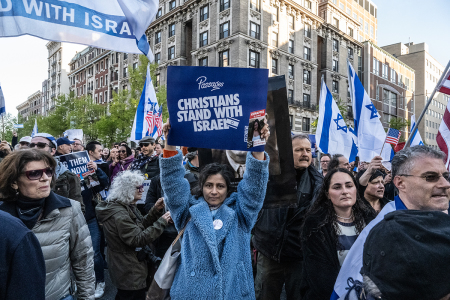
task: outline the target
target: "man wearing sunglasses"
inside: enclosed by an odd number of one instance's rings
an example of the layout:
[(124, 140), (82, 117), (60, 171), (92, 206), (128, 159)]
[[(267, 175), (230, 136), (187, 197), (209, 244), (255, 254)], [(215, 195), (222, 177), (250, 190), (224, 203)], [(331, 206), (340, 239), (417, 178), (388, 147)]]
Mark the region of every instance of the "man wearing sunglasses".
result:
[[(143, 184), (148, 188), (150, 184), (150, 179), (154, 177), (160, 173), (159, 162), (159, 157), (156, 153), (155, 148), (155, 138), (148, 136), (146, 136), (139, 141), (139, 147), (141, 148), (141, 152), (139, 156), (134, 160), (129, 168), (131, 170), (140, 170), (144, 175), (146, 180)], [(137, 206), (141, 213), (145, 215), (144, 205), (146, 196), (146, 192), (144, 192), (143, 199), (137, 202)]]
[(449, 173), (445, 167), (444, 158), (444, 153), (427, 146), (419, 146), (409, 147), (397, 152), (392, 161), (392, 179), (399, 192), (393, 201), (387, 203), (375, 219), (366, 226), (357, 239), (348, 253), (337, 279), (331, 299), (333, 300), (345, 296), (348, 279), (352, 278), (353, 282), (362, 281), (361, 271), (364, 244), (369, 233), (374, 226), (384, 219), (385, 215), (393, 211), (402, 210), (406, 210), (439, 211), (448, 213), (449, 205), (449, 194), (450, 190)]
[[(71, 172), (56, 158), (57, 165), (55, 171), (55, 177), (56, 181), (53, 190), (58, 195), (80, 202), (83, 213), (85, 213), (85, 207), (81, 193), (81, 184), (80, 180), (77, 175)], [(47, 133), (38, 133), (31, 139), (30, 148), (35, 148), (43, 150), (50, 153), (51, 155), (55, 157), (57, 147), (57, 143), (55, 138), (51, 135)]]

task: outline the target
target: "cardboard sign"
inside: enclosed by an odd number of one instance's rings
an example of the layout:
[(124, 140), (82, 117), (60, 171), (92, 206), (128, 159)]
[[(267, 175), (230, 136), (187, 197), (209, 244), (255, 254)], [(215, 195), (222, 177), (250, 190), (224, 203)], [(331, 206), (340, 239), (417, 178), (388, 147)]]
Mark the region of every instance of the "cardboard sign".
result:
[(260, 144), (254, 147), (251, 142), (248, 149), (248, 127), (251, 113), (265, 111), (267, 99), (268, 69), (201, 67), (169, 66), (167, 73), (167, 102), (172, 130), (169, 133), (167, 144), (171, 145), (247, 151), (262, 151), (264, 145)]
[[(95, 170), (91, 169), (88, 169), (87, 164), (90, 160), (89, 156), (87, 151), (82, 151), (78, 152), (72, 153), (66, 155), (62, 155), (58, 157), (61, 163), (65, 165), (72, 173), (77, 174), (81, 181), (86, 177), (95, 174)], [(99, 181), (98, 180), (92, 180), (92, 185), (90, 179), (88, 186), (91, 187), (96, 185), (95, 181)]]
[[(270, 157), (269, 170), (269, 180), (263, 208), (295, 207), (297, 204), (296, 187), (297, 189), (296, 174), (293, 162), (293, 156), (286, 87), (284, 75), (268, 78), (268, 92), (266, 96), (267, 106), (264, 114), (260, 112), (253, 115), (259, 117), (266, 115), (265, 121), (269, 124), (270, 132), (270, 136), (263, 146), (256, 147), (263, 147)], [(200, 169), (210, 163), (215, 162), (229, 166), (235, 174), (235, 179), (232, 185), (234, 191), (236, 191), (237, 186), (244, 175), (247, 152), (242, 151), (211, 149), (199, 149), (199, 159)], [(251, 132), (247, 128), (246, 133)]]

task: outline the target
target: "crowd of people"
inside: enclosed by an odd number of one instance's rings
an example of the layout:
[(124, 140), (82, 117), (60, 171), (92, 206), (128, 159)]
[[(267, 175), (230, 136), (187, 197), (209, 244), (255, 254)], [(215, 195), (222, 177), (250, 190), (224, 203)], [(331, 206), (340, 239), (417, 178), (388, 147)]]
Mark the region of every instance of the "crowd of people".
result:
[[(426, 146), (409, 147), (397, 152), (390, 163), (375, 155), (370, 162), (359, 161), (351, 162), (341, 154), (321, 154), (315, 167), (309, 135), (292, 135), (292, 149), (297, 188), (297, 202), (295, 207), (263, 208), (269, 174), (270, 156), (265, 152), (246, 152), (245, 173), (234, 193), (235, 172), (230, 166), (214, 163), (199, 167), (198, 149), (172, 146), (150, 137), (143, 137), (135, 149), (126, 142), (114, 143), (109, 149), (96, 140), (85, 143), (80, 139), (56, 138), (46, 133), (39, 133), (31, 137), (13, 137), (12, 144), (0, 142), (0, 240), (0, 299), (91, 300), (101, 298), (105, 291), (105, 268), (117, 290), (116, 299), (244, 299), (277, 300), (285, 290), (287, 300), (370, 299), (450, 299), (450, 218), (449, 214), (450, 178), (442, 152)], [(153, 278), (166, 252), (181, 234), (181, 251), (171, 288), (155, 292)], [(89, 160), (87, 167), (92, 174), (81, 179), (61, 161), (61, 156), (86, 150)], [(268, 139), (271, 133), (266, 123), (258, 132), (261, 139)], [(166, 137), (170, 134), (170, 122), (162, 128)], [(336, 291), (343, 281), (346, 285), (345, 294)]]

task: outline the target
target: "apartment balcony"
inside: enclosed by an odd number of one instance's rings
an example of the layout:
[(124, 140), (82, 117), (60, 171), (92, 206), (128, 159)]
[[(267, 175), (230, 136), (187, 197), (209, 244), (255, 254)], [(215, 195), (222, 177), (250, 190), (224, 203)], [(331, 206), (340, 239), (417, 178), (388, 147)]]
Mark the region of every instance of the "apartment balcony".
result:
[(316, 107), (318, 107), (314, 104), (312, 104), (308, 102), (299, 101), (290, 99), (288, 99), (288, 104), (291, 105), (299, 107), (307, 110), (316, 111)]
[(56, 71), (54, 71), (51, 73), (51, 77), (54, 77), (56, 75)]
[[(56, 97), (56, 93), (52, 93), (54, 94), (51, 94), (51, 98), (55, 98)], [(53, 107), (53, 106), (52, 105), (52, 107)]]

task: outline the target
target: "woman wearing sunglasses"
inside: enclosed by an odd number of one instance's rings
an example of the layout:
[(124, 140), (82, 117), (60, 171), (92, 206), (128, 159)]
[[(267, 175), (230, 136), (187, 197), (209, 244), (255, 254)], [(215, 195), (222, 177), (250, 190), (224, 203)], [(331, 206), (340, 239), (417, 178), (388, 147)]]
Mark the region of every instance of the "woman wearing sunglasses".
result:
[(118, 153), (118, 161), (114, 161), (110, 164), (109, 168), (110, 172), (110, 178), (111, 184), (119, 172), (121, 172), (127, 170), (128, 168), (134, 160), (134, 157), (131, 150), (126, 144), (123, 144), (119, 146)]
[(27, 227), (33, 231), (40, 243), (45, 260), (46, 274), (46, 281), (45, 292), (47, 300), (73, 299), (72, 295), (74, 291), (71, 284), (71, 271), (75, 274), (75, 279), (78, 290), (78, 299), (94, 299), (94, 289), (95, 283), (93, 253), (90, 235), (79, 202), (57, 195), (50, 190), (56, 164), (55, 160), (49, 153), (41, 150), (32, 149), (24, 151), (17, 151), (7, 156), (0, 164), (0, 194), (4, 202), (0, 207), (0, 209), (20, 219)]
[(170, 219), (170, 212), (164, 213), (164, 203), (162, 199), (157, 201), (154, 207), (143, 217), (136, 206), (136, 202), (142, 198), (144, 177), (139, 171), (125, 171), (118, 174), (111, 186), (109, 195), (105, 202), (100, 203), (96, 208), (97, 219), (102, 223), (107, 243), (107, 259), (110, 276), (113, 283), (118, 290), (115, 300), (125, 299), (130, 300), (144, 300), (147, 287), (147, 277), (149, 273), (146, 257), (145, 248), (162, 234)]

